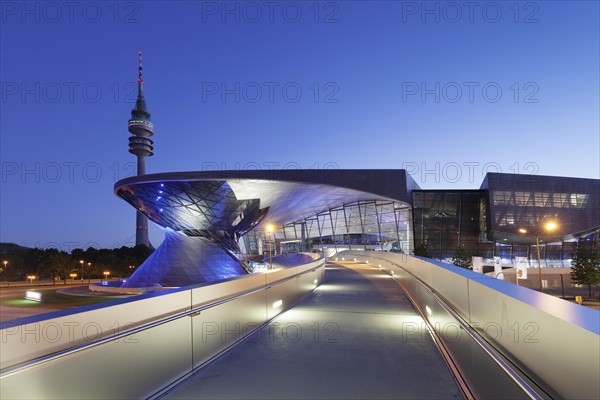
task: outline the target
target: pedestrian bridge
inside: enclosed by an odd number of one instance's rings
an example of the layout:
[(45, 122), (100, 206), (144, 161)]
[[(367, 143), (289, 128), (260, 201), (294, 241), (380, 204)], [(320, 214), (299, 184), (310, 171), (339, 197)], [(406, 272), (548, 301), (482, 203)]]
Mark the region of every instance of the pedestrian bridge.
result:
[(182, 288), (2, 323), (0, 398), (40, 398), (163, 398), (170, 399), (203, 398), (362, 398), (600, 398), (600, 314), (593, 310), (469, 271), (424, 259), (394, 253), (345, 251), (327, 262), (314, 254), (310, 263), (302, 256), (302, 264), (206, 285)]

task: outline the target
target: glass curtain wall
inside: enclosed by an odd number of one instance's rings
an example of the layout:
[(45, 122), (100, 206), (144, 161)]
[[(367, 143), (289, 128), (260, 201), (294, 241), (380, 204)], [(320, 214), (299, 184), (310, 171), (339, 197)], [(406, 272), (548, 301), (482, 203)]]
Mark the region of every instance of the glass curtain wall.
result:
[[(413, 191), (415, 240), (417, 244), (427, 242), (428, 247), (434, 257), (440, 259), (449, 259), (454, 257), (459, 247), (471, 254), (479, 254), (481, 238), (480, 229), (481, 225), (485, 223), (485, 209), (482, 213), (481, 207), (483, 191)], [(493, 252), (493, 248), (488, 248), (490, 244), (486, 240), (481, 247), (481, 252)]]
[[(531, 266), (537, 266), (537, 249), (535, 244), (512, 243), (506, 240), (491, 241), (487, 239), (489, 207), (484, 190), (448, 191), (426, 190), (413, 192), (413, 210), (415, 238), (415, 244), (426, 242), (434, 258), (448, 261), (455, 256), (459, 246), (469, 254), (482, 257), (487, 262), (491, 262), (492, 257), (501, 257), (504, 263), (512, 263), (515, 257), (528, 257)], [(556, 243), (540, 243), (540, 257), (542, 261), (542, 267), (569, 267), (571, 255), (577, 246), (577, 242), (596, 243), (600, 232), (596, 231), (584, 237)], [(546, 204), (552, 200), (552, 196), (524, 196), (520, 192), (518, 196), (511, 195), (511, 201), (526, 204), (536, 202)], [(513, 220), (511, 212), (503, 212), (501, 220), (516, 226), (518, 220)], [(584, 204), (585, 198), (577, 197), (575, 205)], [(498, 222), (497, 217), (493, 215), (492, 222)]]
[[(300, 251), (316, 251), (330, 253), (348, 249), (358, 250), (392, 251), (397, 252), (412, 253), (413, 249), (412, 226), (412, 213), (409, 205), (400, 202), (388, 201), (361, 201), (343, 205), (304, 219), (278, 227), (275, 232), (276, 241), (280, 243), (280, 252), (285, 253)], [(265, 233), (256, 230), (245, 236), (253, 237), (250, 241), (255, 242)]]

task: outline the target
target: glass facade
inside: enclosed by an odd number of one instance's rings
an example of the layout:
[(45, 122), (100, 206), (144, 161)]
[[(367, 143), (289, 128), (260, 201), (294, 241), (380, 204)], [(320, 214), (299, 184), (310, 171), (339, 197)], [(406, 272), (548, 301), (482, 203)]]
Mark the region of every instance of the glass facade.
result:
[[(302, 251), (321, 251), (330, 253), (348, 249), (355, 250), (395, 251), (397, 252), (412, 253), (413, 249), (412, 216), (410, 205), (400, 202), (374, 200), (348, 203), (300, 220), (280, 226), (274, 234), (281, 253), (288, 253)], [(264, 232), (253, 231), (244, 237), (249, 247), (254, 247), (250, 244), (264, 239)]]
[(489, 243), (484, 236), (486, 219), (484, 203), (484, 192), (479, 190), (452, 191), (434, 190), (413, 191), (414, 236), (416, 245), (426, 242), (429, 249), (434, 257), (440, 259), (446, 259), (454, 257), (459, 246), (471, 254), (489, 253)]
[[(517, 256), (528, 257), (533, 265), (537, 265), (536, 236), (539, 240), (542, 266), (566, 266), (577, 241), (598, 242), (600, 229), (600, 180), (513, 174), (488, 173), (479, 190), (421, 190), (404, 170), (342, 170), (313, 172), (296, 170), (259, 171), (234, 171), (198, 172), (150, 175), (126, 179), (115, 184), (116, 193), (157, 224), (193, 236), (201, 236), (217, 243), (226, 250), (236, 254), (263, 255), (269, 246), (274, 252), (323, 251), (329, 255), (343, 249), (389, 251), (413, 253), (415, 246), (426, 242), (434, 258), (448, 261), (455, 256), (459, 248), (468, 254), (488, 258), (499, 256), (508, 264)], [(266, 242), (263, 231), (267, 224), (277, 225), (276, 232)], [(544, 226), (550, 220), (558, 226), (551, 232), (544, 231)]]
[[(519, 227), (529, 228), (549, 216), (561, 223), (561, 230), (556, 237), (540, 237), (540, 256), (543, 267), (570, 267), (570, 255), (575, 249), (578, 240), (595, 241), (599, 239), (599, 222), (593, 222), (598, 207), (593, 207), (596, 196), (589, 189), (559, 187), (548, 185), (544, 192), (534, 187), (528, 191), (519, 186), (509, 187), (516, 182), (506, 182), (507, 176), (500, 184), (497, 177), (492, 177), (490, 186), (489, 174), (480, 190), (412, 190), (412, 206), (404, 202), (375, 200), (351, 202), (276, 228), (273, 248), (278, 253), (289, 253), (305, 251), (322, 251), (329, 255), (345, 249), (358, 250), (394, 251), (412, 254), (415, 247), (425, 242), (434, 258), (449, 261), (455, 256), (459, 247), (470, 255), (483, 257), (485, 263), (491, 263), (493, 257), (500, 257), (503, 264), (512, 264), (515, 257), (527, 257), (532, 267), (537, 266), (537, 249), (534, 236), (517, 234), (506, 235), (505, 227), (515, 230)], [(243, 237), (249, 252), (263, 254), (266, 250), (267, 239), (261, 230), (253, 230)], [(549, 177), (537, 177), (538, 185)], [(523, 184), (532, 187), (531, 178)], [(579, 234), (571, 229), (580, 229)]]
[[(496, 241), (518, 242), (519, 230), (524, 228), (528, 233), (530, 238), (536, 236), (552, 238), (575, 238), (587, 235), (600, 228), (600, 181), (591, 179), (491, 173), (486, 176), (481, 188), (489, 194), (489, 215), (488, 239)], [(544, 224), (549, 221), (557, 223), (557, 228), (551, 232), (543, 230)]]
[[(597, 242), (600, 237), (600, 185), (598, 180), (571, 178), (536, 176), (491, 173), (487, 175), (480, 190), (413, 190), (414, 237), (416, 246), (425, 242), (434, 258), (450, 261), (455, 255), (459, 246), (469, 254), (482, 257), (489, 262), (492, 257), (501, 257), (503, 264), (511, 264), (515, 257), (528, 257), (532, 266), (538, 266), (536, 240), (537, 235), (539, 239), (542, 267), (570, 267), (570, 254), (576, 249), (577, 241)], [(543, 227), (548, 220), (557, 223), (557, 228), (551, 232), (545, 231)], [(524, 229), (526, 234), (520, 233), (519, 229)]]

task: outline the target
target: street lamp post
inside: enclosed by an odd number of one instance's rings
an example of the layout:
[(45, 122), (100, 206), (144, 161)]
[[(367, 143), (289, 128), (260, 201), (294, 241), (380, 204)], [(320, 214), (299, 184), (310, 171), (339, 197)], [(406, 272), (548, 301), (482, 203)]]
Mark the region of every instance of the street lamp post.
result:
[(538, 268), (539, 284), (540, 292), (544, 293), (543, 292), (542, 278), (541, 267), (541, 260), (539, 244), (539, 234), (536, 234), (536, 244), (538, 263)]
[(7, 283), (7, 266), (8, 262), (7, 260), (3, 260), (4, 268), (5, 279), (5, 283)]
[[(542, 277), (541, 268), (541, 259), (540, 252), (539, 239), (540, 229), (536, 233), (536, 244), (537, 252), (538, 266), (539, 286), (540, 292), (543, 293)], [(542, 227), (547, 231), (551, 231), (557, 228), (557, 224), (553, 222), (548, 222)], [(527, 230), (523, 228), (519, 228), (519, 233), (526, 234)]]
[(81, 279), (83, 283), (84, 265), (84, 260), (80, 260), (81, 268)]
[(91, 283), (91, 262), (89, 262), (87, 263), (88, 267), (88, 283)]
[(269, 246), (269, 270), (272, 270), (272, 258), (271, 237), (273, 233), (273, 226), (269, 224), (266, 228), (267, 234), (267, 238)]
[(108, 283), (108, 277), (110, 274), (110, 272), (108, 271), (104, 271), (103, 274), (105, 277), (105, 279)]

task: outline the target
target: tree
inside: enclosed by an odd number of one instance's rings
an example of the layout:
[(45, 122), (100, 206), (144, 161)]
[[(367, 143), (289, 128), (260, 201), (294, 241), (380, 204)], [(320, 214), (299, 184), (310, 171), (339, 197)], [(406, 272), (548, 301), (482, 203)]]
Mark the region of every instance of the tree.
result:
[(415, 246), (414, 253), (415, 256), (419, 256), (428, 258), (432, 258), (432, 255), (430, 251), (428, 246), (427, 241), (423, 241)]
[(77, 271), (78, 275), (80, 274), (78, 267), (78, 265), (66, 252), (53, 249), (48, 249), (46, 252), (48, 257), (38, 265), (38, 274), (41, 276), (50, 276), (53, 278), (58, 277), (66, 283), (66, 279), (72, 271)]
[(571, 266), (571, 280), (577, 284), (588, 285), (590, 299), (592, 297), (591, 288), (592, 284), (596, 285), (600, 283), (600, 257), (596, 249), (590, 249), (581, 244), (578, 244), (576, 251), (571, 254), (572, 261)]
[(463, 268), (472, 270), (472, 255), (468, 252), (460, 245), (456, 250), (455, 256), (451, 259), (452, 264)]

